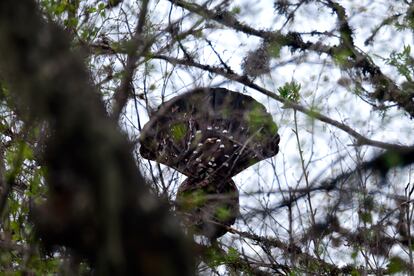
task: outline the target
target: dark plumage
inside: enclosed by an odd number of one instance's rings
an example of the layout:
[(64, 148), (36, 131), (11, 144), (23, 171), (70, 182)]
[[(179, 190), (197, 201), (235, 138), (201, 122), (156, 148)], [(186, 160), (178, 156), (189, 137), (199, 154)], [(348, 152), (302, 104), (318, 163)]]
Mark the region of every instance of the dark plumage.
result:
[(229, 226), (234, 223), (239, 213), (239, 195), (237, 187), (231, 179), (221, 182), (212, 182), (207, 179), (199, 180), (187, 178), (180, 186), (177, 192), (177, 198), (176, 202), (177, 209), (181, 214), (185, 223), (192, 233), (203, 235), (211, 239), (214, 239), (221, 236), (227, 232), (225, 226)]
[(194, 90), (176, 97), (162, 104), (142, 130), (140, 139), (141, 143), (140, 152), (144, 158), (154, 160), (174, 168), (186, 175), (197, 178), (209, 177), (230, 178), (246, 168), (262, 160), (277, 154), (278, 150), (279, 136), (277, 132), (277, 127), (263, 105), (248, 96), (222, 88), (206, 88)]
[[(250, 166), (260, 161), (278, 154), (278, 144), (280, 139), (277, 133), (277, 127), (263, 105), (249, 96), (222, 88), (198, 88), (173, 98), (161, 105), (157, 111), (153, 113), (149, 121), (143, 128), (140, 138), (141, 145), (140, 152), (142, 157), (162, 163), (175, 169), (189, 177), (179, 189), (178, 196), (189, 191), (206, 191), (210, 195), (218, 195), (228, 190), (238, 195), (237, 189), (230, 178)], [(232, 218), (225, 221), (225, 225), (232, 225), (238, 212), (232, 212)], [(230, 201), (238, 211), (238, 197), (236, 201)], [(203, 226), (199, 229), (209, 228), (211, 226)], [(213, 231), (222, 234), (226, 231)], [(200, 220), (205, 220), (205, 216), (201, 216)], [(193, 214), (200, 213), (194, 210)], [(200, 231), (210, 237), (202, 230)]]

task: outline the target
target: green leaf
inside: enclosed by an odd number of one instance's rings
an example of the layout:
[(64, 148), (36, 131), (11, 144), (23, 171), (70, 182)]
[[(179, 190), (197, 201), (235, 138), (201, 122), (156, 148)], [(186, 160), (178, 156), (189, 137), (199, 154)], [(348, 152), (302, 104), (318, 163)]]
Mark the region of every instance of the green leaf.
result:
[(366, 196), (363, 200), (363, 207), (366, 209), (371, 211), (374, 210), (375, 206), (376, 206), (375, 204), (375, 200), (373, 196)]
[(240, 13), (241, 11), (241, 7), (239, 6), (234, 6), (231, 10), (231, 14), (236, 15)]
[(286, 85), (283, 86), (278, 88), (278, 91), (281, 97), (290, 101), (297, 102), (298, 102), (300, 97), (300, 93), (301, 85), (293, 80), (290, 82), (284, 84)]
[(356, 260), (356, 259), (358, 256), (358, 250), (354, 250), (351, 254), (351, 258), (355, 260)]
[(411, 56), (411, 49), (410, 45), (405, 45), (402, 51), (403, 52), (395, 52), (395, 51), (391, 53), (389, 58), (385, 59), (385, 62), (390, 65), (396, 68), (401, 75), (405, 77), (408, 81), (413, 81), (414, 69), (414, 60)]
[(105, 3), (102, 2), (98, 4), (98, 10), (100, 11), (104, 10), (106, 6)]
[(206, 253), (206, 257), (207, 263), (210, 267), (216, 267), (222, 264), (223, 262), (223, 257), (220, 253), (219, 251), (212, 247), (210, 247)]
[(240, 254), (239, 253), (235, 248), (231, 247), (228, 249), (227, 256), (228, 257), (226, 257), (228, 261), (233, 263), (238, 261), (240, 257)]
[(89, 13), (93, 13), (97, 12), (97, 8), (92, 6), (87, 7), (85, 8), (85, 12), (91, 14)]
[(401, 272), (405, 270), (405, 262), (399, 257), (394, 256), (396, 257), (391, 257), (388, 266), (388, 272), (391, 274), (395, 274)]
[(359, 215), (361, 220), (366, 223), (372, 223), (372, 216), (370, 212), (361, 212)]
[(78, 18), (71, 18), (64, 20), (64, 23), (66, 27), (71, 28), (76, 28), (78, 24)]
[(59, 15), (66, 11), (67, 6), (65, 2), (63, 2), (55, 6), (53, 10), (56, 15)]
[(353, 268), (351, 272), (351, 276), (360, 276), (361, 275), (357, 269), (355, 268)]

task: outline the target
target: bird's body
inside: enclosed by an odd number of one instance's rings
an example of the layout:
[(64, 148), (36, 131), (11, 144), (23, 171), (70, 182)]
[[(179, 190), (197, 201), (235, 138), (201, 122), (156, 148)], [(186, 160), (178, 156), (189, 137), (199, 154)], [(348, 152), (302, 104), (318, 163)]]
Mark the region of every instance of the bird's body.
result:
[[(206, 200), (204, 206), (196, 206), (186, 210), (200, 226), (192, 228), (204, 235), (216, 237), (225, 233), (224, 228), (209, 230), (213, 226), (209, 221), (214, 221), (228, 226), (234, 223), (239, 210), (238, 190), (231, 178), (246, 168), (262, 160), (277, 154), (278, 150), (279, 137), (276, 125), (264, 106), (249, 96), (222, 88), (199, 88), (175, 97), (161, 105), (157, 111), (153, 113), (149, 121), (143, 128), (140, 138), (141, 145), (140, 152), (143, 157), (169, 166), (189, 177), (178, 189), (177, 198), (187, 194), (205, 194), (209, 197), (215, 197), (215, 200)], [(225, 206), (229, 210), (228, 217), (224, 220), (218, 219), (216, 212), (217, 206)], [(183, 210), (182, 199), (177, 205), (179, 210)], [(230, 193), (231, 200), (225, 198), (225, 193)]]
[(277, 132), (277, 127), (271, 116), (262, 105), (249, 96), (221, 88), (213, 88), (209, 89), (197, 89), (178, 96), (163, 104), (144, 127), (141, 134), (141, 155), (145, 158), (158, 161), (175, 169), (188, 176), (199, 178), (215, 175), (221, 178), (230, 178), (246, 168), (264, 159), (275, 155), (278, 151), (279, 136)]
[(226, 226), (233, 225), (239, 213), (239, 193), (237, 188), (232, 180), (224, 181), (211, 181), (207, 179), (200, 180), (187, 178), (180, 186), (177, 192), (176, 207), (186, 225), (192, 233), (205, 236), (211, 239), (214, 239), (221, 236), (227, 232)]

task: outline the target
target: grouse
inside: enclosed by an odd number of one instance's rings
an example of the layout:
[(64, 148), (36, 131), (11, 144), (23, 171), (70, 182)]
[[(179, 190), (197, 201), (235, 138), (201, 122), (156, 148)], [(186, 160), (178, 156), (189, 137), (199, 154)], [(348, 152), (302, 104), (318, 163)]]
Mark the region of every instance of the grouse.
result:
[(175, 97), (164, 103), (152, 114), (148, 123), (143, 127), (140, 137), (140, 152), (143, 157), (169, 166), (189, 177), (178, 187), (177, 198), (177, 210), (183, 214), (185, 223), (194, 233), (206, 236), (213, 239), (227, 233), (226, 227), (234, 223), (239, 213), (239, 192), (231, 177), (257, 162), (276, 155), (279, 149), (278, 145), (280, 138), (277, 132), (277, 126), (264, 106), (249, 96), (223, 88), (198, 88)]

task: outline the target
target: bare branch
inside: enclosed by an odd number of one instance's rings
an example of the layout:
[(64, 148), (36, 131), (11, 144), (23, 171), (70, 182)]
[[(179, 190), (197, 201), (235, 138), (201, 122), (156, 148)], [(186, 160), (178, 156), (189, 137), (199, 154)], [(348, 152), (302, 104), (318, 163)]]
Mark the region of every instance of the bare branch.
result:
[(187, 60), (179, 59), (163, 55), (153, 55), (153, 58), (165, 60), (173, 64), (175, 64), (195, 67), (203, 70), (223, 76), (231, 80), (236, 81), (260, 92), (284, 104), (284, 107), (293, 109), (301, 112), (311, 117), (336, 127), (347, 133), (356, 139), (355, 146), (367, 145), (390, 150), (399, 150), (403, 151), (411, 148), (412, 147), (388, 143), (367, 138), (347, 125), (330, 118), (316, 111), (316, 110), (307, 108), (297, 103), (288, 100), (256, 84), (246, 76), (239, 75), (233, 72), (229, 72), (221, 68), (203, 64), (197, 62), (192, 60)]
[(392, 79), (385, 75), (381, 70), (371, 59), (368, 55), (357, 49), (353, 43), (352, 33), (343, 7), (333, 1), (329, 1), (330, 7), (334, 9), (339, 17), (340, 25), (340, 30), (346, 30), (342, 36), (342, 44), (335, 46), (330, 46), (320, 43), (304, 42), (300, 34), (294, 32), (290, 32), (285, 35), (279, 32), (274, 32), (255, 29), (238, 21), (231, 13), (221, 10), (213, 11), (199, 5), (180, 0), (168, 0), (176, 5), (207, 19), (215, 21), (235, 30), (240, 31), (246, 34), (260, 37), (267, 41), (274, 41), (284, 46), (288, 46), (293, 51), (299, 50), (303, 51), (308, 50), (320, 53), (324, 53), (334, 58), (337, 55), (343, 54), (345, 50), (350, 50), (349, 60), (345, 61), (349, 64), (343, 64), (343, 68), (352, 68), (360, 70), (364, 74), (368, 74), (370, 81), (375, 88), (375, 92), (367, 96), (380, 102), (391, 101), (397, 103), (399, 107), (404, 109), (411, 117), (414, 117), (414, 102), (411, 95), (401, 90)]
[(148, 8), (149, 0), (143, 0), (142, 3), (141, 9), (138, 21), (133, 38), (128, 42), (127, 57), (126, 65), (123, 74), (120, 85), (116, 90), (113, 97), (113, 104), (112, 117), (117, 120), (132, 94), (132, 84), (133, 78), (137, 64), (137, 62), (141, 56), (142, 52), (138, 54), (138, 50), (144, 45), (143, 32)]

